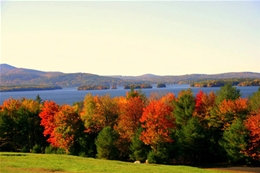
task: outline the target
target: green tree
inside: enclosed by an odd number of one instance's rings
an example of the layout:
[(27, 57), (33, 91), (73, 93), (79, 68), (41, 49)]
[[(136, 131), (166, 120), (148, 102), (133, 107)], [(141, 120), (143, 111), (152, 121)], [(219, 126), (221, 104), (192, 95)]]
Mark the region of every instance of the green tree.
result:
[(43, 129), (40, 125), (40, 119), (38, 115), (40, 111), (40, 104), (33, 100), (24, 98), (20, 100), (12, 99), (5, 100), (0, 110), (0, 137), (3, 142), (0, 146), (1, 150), (15, 151), (21, 149), (24, 151), (28, 151), (33, 148), (36, 144), (43, 146), (46, 145), (45, 139), (43, 135)]
[(238, 119), (227, 129), (224, 131), (222, 140), (220, 140), (220, 144), (225, 150), (229, 159), (229, 161), (234, 162), (244, 161), (246, 157), (244, 153), (242, 151), (246, 149), (249, 138), (249, 132), (244, 125), (242, 120)]
[(195, 106), (195, 99), (191, 90), (189, 88), (188, 90), (184, 90), (179, 93), (178, 98), (175, 102), (174, 100), (174, 111), (173, 109), (174, 116), (176, 119), (176, 124), (178, 125), (182, 125), (186, 123), (192, 116)]
[(38, 94), (35, 99), (35, 100), (38, 104), (42, 104), (42, 100), (39, 94)]
[(257, 112), (259, 109), (260, 111), (260, 87), (259, 87), (257, 92), (254, 92), (252, 96), (249, 97), (249, 107), (250, 111)]
[(235, 100), (239, 98), (240, 96), (241, 98), (240, 90), (234, 87), (230, 84), (227, 84), (222, 87), (219, 88), (221, 89), (217, 91), (216, 94), (217, 95), (216, 100), (216, 104), (220, 104), (223, 100)]
[(196, 117), (191, 117), (188, 121), (176, 130), (175, 135), (176, 144), (175, 149), (177, 153), (177, 158), (180, 160), (191, 162), (201, 162), (208, 158), (208, 155), (210, 151), (208, 149), (209, 143), (206, 141), (208, 140), (207, 135), (208, 135), (199, 121), (200, 120)]
[(140, 140), (141, 131), (142, 133), (142, 128), (139, 128), (135, 134), (131, 141), (130, 148), (131, 154), (129, 155), (131, 160), (137, 160), (142, 162), (146, 160), (147, 159), (147, 155), (149, 151), (150, 146), (143, 144), (145, 143)]
[(114, 160), (118, 158), (118, 150), (116, 146), (116, 140), (118, 139), (118, 135), (110, 126), (106, 126), (100, 131), (95, 142), (97, 149), (97, 158), (104, 159)]

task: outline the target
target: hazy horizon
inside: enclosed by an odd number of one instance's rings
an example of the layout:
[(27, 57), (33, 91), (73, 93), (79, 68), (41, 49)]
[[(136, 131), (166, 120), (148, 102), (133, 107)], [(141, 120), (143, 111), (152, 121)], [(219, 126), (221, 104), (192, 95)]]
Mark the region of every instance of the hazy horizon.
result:
[(155, 1), (151, 2), (127, 1), (102, 2), (82, 1), (1, 1), (1, 64), (8, 64), (20, 68), (36, 69), (42, 71), (57, 71), (67, 73), (81, 72), (108, 76), (112, 75), (137, 76), (146, 74), (165, 75), (208, 74), (215, 74), (231, 72), (260, 72), (260, 1), (193, 1), (189, 2), (185, 1)]
[[(214, 75), (230, 73), (260, 73), (260, 72), (249, 71), (233, 72), (213, 73), (215, 74), (199, 73), (182, 74), (176, 75), (172, 74), (160, 75), (152, 73), (147, 73), (136, 75), (124, 75), (118, 74), (104, 75), (96, 74), (88, 72), (83, 72), (77, 71), (79, 72), (71, 72), (74, 73), (86, 73), (95, 75), (104, 76), (115, 76), (130, 77), (134, 77), (147, 75), (164, 76), (174, 76), (191, 75)], [(33, 70), (45, 72), (60, 72), (66, 74), (70, 74), (62, 71), (52, 70), (54, 71), (47, 71), (30, 68), (18, 67), (17, 67), (10, 64), (2, 63), (0, 63), (0, 65), (6, 65), (11, 66), (17, 68), (25, 69), (29, 70)]]

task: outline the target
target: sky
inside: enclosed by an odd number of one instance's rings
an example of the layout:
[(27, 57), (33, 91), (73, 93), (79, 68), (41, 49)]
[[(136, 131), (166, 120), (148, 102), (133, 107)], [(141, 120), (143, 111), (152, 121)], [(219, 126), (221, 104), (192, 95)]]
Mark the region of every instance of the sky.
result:
[(260, 72), (260, 1), (101, 1), (8, 1), (1, 1), (1, 56), (0, 63), (5, 63), (17, 67), (49, 71), (59, 71), (67, 73), (81, 72), (102, 75), (117, 75), (136, 76), (150, 73), (160, 75), (211, 74), (230, 72)]

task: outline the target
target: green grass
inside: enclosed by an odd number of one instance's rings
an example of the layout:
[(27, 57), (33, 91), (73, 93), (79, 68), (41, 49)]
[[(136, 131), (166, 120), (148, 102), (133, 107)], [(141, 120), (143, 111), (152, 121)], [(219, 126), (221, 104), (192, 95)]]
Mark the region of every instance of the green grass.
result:
[(36, 172), (41, 173), (49, 173), (53, 172), (58, 173), (140, 173), (148, 172), (151, 173), (213, 173), (223, 173), (225, 172), (214, 170), (207, 170), (194, 167), (184, 166), (176, 166), (148, 164), (137, 164), (118, 161), (112, 161), (81, 157), (66, 155), (43, 154), (19, 153), (14, 153), (0, 152), (0, 173), (32, 173)]

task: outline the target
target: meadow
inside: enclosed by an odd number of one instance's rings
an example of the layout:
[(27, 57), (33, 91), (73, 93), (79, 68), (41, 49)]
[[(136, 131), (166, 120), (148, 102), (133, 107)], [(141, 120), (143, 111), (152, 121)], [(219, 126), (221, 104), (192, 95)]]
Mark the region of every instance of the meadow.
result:
[(48, 173), (52, 172), (61, 173), (120, 173), (141, 173), (145, 172), (154, 173), (210, 173), (225, 173), (224, 171), (216, 170), (211, 170), (188, 166), (178, 166), (151, 164), (136, 164), (128, 162), (106, 160), (90, 158), (68, 155), (44, 154), (21, 153), (1, 152), (0, 155), (0, 173), (32, 173), (36, 172), (41, 173)]

